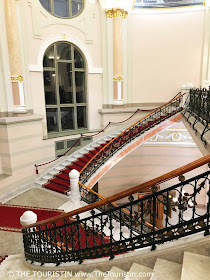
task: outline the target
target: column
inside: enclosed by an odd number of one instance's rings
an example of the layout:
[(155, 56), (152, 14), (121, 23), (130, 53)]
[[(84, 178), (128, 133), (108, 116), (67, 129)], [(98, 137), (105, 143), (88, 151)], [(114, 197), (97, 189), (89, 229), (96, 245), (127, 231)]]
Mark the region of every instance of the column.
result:
[(8, 48), (9, 54), (10, 68), (12, 88), (13, 94), (14, 107), (14, 112), (17, 113), (26, 113), (26, 110), (24, 98), (23, 80), (22, 71), (22, 65), (19, 39), (18, 28), (16, 13), (16, 1), (14, 0), (5, 0), (4, 2), (5, 14), (6, 25), (7, 37)]
[(122, 48), (123, 50), (122, 35), (122, 20), (126, 20), (128, 12), (123, 9), (116, 9), (112, 8), (114, 9), (108, 10), (107, 9), (106, 14), (107, 18), (109, 18), (113, 19), (113, 95), (114, 105), (123, 105), (123, 53)]

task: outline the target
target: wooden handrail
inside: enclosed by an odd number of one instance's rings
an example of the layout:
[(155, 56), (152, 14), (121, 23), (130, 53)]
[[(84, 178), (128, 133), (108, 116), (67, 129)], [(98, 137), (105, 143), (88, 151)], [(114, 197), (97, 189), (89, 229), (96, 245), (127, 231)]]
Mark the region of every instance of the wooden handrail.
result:
[(208, 155), (201, 158), (181, 167), (153, 179), (124, 191), (109, 197), (97, 202), (91, 204), (74, 210), (64, 214), (35, 223), (28, 226), (22, 227), (22, 229), (39, 226), (46, 225), (49, 223), (51, 223), (74, 216), (81, 213), (92, 210), (92, 209), (100, 207), (107, 204), (110, 204), (121, 199), (138, 192), (155, 186), (159, 184), (179, 176), (206, 164), (210, 163), (210, 155)]
[(85, 168), (86, 170), (86, 168), (97, 156), (99, 154), (107, 147), (118, 138), (122, 135), (128, 130), (135, 125), (141, 121), (142, 121), (151, 115), (165, 106), (170, 103), (176, 100), (185, 95), (185, 93), (178, 96), (179, 97), (174, 98), (168, 102), (161, 106), (157, 108), (148, 114), (144, 117), (133, 124), (121, 133), (114, 138), (108, 143), (99, 151), (89, 160), (91, 161), (88, 161), (86, 165), (81, 169), (80, 174), (82, 173)]
[[(90, 188), (86, 186), (80, 182), (79, 183), (80, 185), (87, 190), (92, 193), (99, 197), (103, 200), (106, 198), (104, 197), (98, 193), (94, 191)], [(124, 208), (122, 208), (122, 211), (127, 214), (130, 214), (129, 211)], [(119, 207), (119, 205), (116, 205), (118, 204), (112, 202), (111, 204), (115, 207)], [(145, 224), (149, 226), (150, 227), (151, 227), (153, 226), (149, 223), (145, 221)], [(141, 221), (140, 217), (139, 220), (140, 221)]]

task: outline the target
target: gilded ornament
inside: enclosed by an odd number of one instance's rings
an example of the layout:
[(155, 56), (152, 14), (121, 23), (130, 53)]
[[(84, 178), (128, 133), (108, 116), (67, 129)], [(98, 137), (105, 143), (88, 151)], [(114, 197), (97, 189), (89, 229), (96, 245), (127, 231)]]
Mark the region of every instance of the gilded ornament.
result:
[(19, 76), (13, 77), (15, 76), (11, 77), (11, 81), (16, 81), (23, 82), (23, 78), (20, 74)]
[(114, 9), (108, 10), (106, 12), (106, 17), (109, 18), (119, 18), (126, 19), (128, 14), (128, 12), (123, 9), (116, 9), (112, 8)]
[(65, 40), (67, 39), (67, 34), (62, 33), (61, 36), (62, 34), (62, 39)]
[(118, 77), (114, 77), (113, 80), (116, 81), (120, 81), (118, 82), (123, 81), (123, 77), (119, 76)]

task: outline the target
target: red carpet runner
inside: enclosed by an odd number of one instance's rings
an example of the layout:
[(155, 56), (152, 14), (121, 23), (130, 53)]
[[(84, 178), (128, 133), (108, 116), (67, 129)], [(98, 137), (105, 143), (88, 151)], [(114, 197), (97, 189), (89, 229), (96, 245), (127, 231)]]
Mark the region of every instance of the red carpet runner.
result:
[[(54, 229), (53, 228), (51, 234), (48, 230), (48, 236), (46, 236), (50, 241), (50, 237), (53, 234), (57, 235), (56, 236), (56, 245), (58, 241), (62, 247), (63, 246), (69, 249), (77, 250), (85, 248), (90, 248), (95, 246), (96, 245), (108, 244), (110, 242), (110, 238), (109, 237), (104, 235), (100, 232), (96, 230), (95, 230), (91, 227), (86, 226), (86, 230), (85, 231), (84, 226), (81, 222), (79, 225), (72, 225), (66, 226), (66, 229), (62, 228)], [(62, 226), (63, 224), (63, 220), (56, 222), (56, 226)], [(77, 220), (71, 218), (68, 222), (73, 222)], [(52, 228), (52, 224), (48, 224), (48, 228)], [(43, 230), (46, 228), (41, 226)]]
[[(75, 169), (80, 172), (85, 165), (91, 160), (93, 156), (99, 152), (104, 146), (108, 144), (111, 140), (109, 140), (99, 146), (94, 148), (88, 152), (83, 155), (75, 161), (68, 165), (58, 173), (54, 175), (51, 179), (49, 179), (47, 183), (43, 184), (43, 187), (66, 195), (70, 190), (70, 183), (69, 174), (72, 169)], [(135, 129), (135, 133), (139, 133), (140, 131), (147, 130), (151, 128), (155, 125), (177, 113), (179, 111), (176, 111), (172, 113), (165, 113), (167, 114), (159, 117), (161, 118), (158, 118), (152, 121), (148, 121), (147, 123), (141, 124), (137, 127)], [(119, 138), (119, 144), (121, 141), (125, 141), (127, 140), (134, 135), (134, 131), (128, 131), (124, 133), (123, 137)]]
[(48, 208), (44, 208), (25, 206), (14, 205), (4, 204), (0, 204), (0, 230), (10, 231), (15, 232), (21, 232), (21, 229), (20, 218), (25, 211), (30, 210), (37, 214), (37, 221), (41, 221), (61, 214), (64, 213), (63, 210), (52, 209)]
[(72, 169), (75, 169), (80, 172), (82, 168), (86, 165), (97, 152), (101, 150), (104, 146), (110, 142), (111, 141), (107, 141), (103, 144), (102, 144), (98, 147), (97, 147), (93, 150), (92, 150), (85, 154), (80, 158), (75, 161), (69, 165), (68, 165), (62, 170), (52, 178), (45, 184), (42, 186), (44, 187), (51, 190), (64, 194), (67, 194), (70, 189), (70, 185), (69, 174)]

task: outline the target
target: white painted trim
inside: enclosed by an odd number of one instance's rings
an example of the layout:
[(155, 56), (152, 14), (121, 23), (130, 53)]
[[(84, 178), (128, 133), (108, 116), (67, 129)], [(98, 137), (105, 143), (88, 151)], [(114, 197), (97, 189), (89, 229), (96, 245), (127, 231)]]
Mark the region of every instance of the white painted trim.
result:
[(46, 50), (50, 45), (59, 41), (63, 41), (66, 42), (66, 41), (75, 45), (79, 48), (84, 55), (86, 59), (87, 63), (88, 73), (98, 73), (99, 69), (100, 69), (101, 72), (100, 73), (102, 73), (102, 69), (101, 68), (96, 68), (94, 67), (92, 57), (89, 51), (85, 45), (85, 44), (81, 42), (81, 41), (74, 37), (69, 35), (65, 36), (65, 39), (63, 39), (62, 33), (50, 37), (50, 38), (44, 41), (40, 48), (37, 58), (37, 64), (35, 68), (38, 67), (41, 69), (43, 61), (44, 54)]
[(101, 68), (92, 68), (91, 70), (90, 68), (89, 74), (103, 74), (103, 69)]
[(24, 94), (23, 83), (24, 82), (18, 82), (19, 88), (20, 103), (21, 106), (25, 106)]
[(43, 66), (41, 65), (42, 66), (34, 64), (29, 64), (29, 71), (32, 72), (43, 72)]

